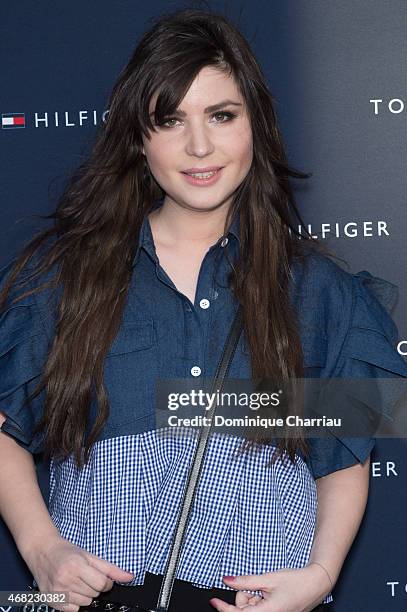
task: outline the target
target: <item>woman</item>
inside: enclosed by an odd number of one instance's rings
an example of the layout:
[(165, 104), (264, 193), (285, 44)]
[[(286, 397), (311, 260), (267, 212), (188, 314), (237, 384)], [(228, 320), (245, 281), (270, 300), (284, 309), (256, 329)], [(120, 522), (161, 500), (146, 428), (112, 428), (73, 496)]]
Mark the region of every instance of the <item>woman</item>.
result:
[[(286, 381), (311, 374), (316, 377), (356, 377), (407, 376), (406, 367), (393, 348), (396, 331), (393, 322), (360, 277), (341, 270), (309, 240), (298, 240), (293, 225), (300, 220), (288, 179), (307, 176), (288, 167), (265, 79), (244, 37), (222, 15), (190, 10), (163, 17), (144, 35), (113, 89), (107, 123), (100, 130), (90, 157), (73, 176), (53, 216), (54, 226), (31, 241), (16, 263), (3, 269), (1, 298), (2, 410), (0, 510), (41, 591), (69, 591), (69, 605), (56, 604), (56, 609), (73, 611), (103, 597), (152, 607), (156, 601), (193, 449), (185, 440), (161, 437), (155, 427), (155, 383), (162, 378), (196, 380), (213, 375), (238, 303), (244, 310), (244, 329), (229, 371), (230, 378), (270, 378)], [(258, 610), (289, 612), (328, 608), (343, 563), (363, 517), (368, 492), (369, 460), (374, 438), (304, 440), (304, 436), (280, 438), (275, 448), (262, 430), (248, 440), (247, 448), (231, 466), (236, 437), (213, 436), (190, 518), (170, 610), (232, 610), (258, 606)], [(32, 454), (42, 451), (52, 460), (49, 510), (44, 504), (35, 477)], [(351, 356), (355, 330), (362, 333), (364, 347), (356, 362)], [(380, 355), (371, 360), (375, 330), (381, 333)]]

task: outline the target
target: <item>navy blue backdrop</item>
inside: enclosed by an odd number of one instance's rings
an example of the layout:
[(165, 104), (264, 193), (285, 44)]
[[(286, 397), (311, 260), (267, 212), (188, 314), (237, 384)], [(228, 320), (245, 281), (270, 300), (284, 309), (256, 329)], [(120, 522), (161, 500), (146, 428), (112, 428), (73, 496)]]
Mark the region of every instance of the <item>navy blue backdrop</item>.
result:
[[(300, 209), (313, 234), (320, 236), (334, 252), (348, 261), (352, 272), (365, 269), (400, 286), (400, 299), (393, 314), (400, 331), (399, 353), (407, 356), (407, 282), (403, 274), (406, 262), (406, 180), (407, 74), (405, 68), (407, 53), (407, 5), (404, 0), (357, 2), (350, 0), (328, 3), (324, 0), (237, 0), (233, 2), (207, 2), (207, 6), (228, 13), (248, 37), (262, 65), (276, 102), (276, 109), (291, 165), (314, 174), (310, 180), (293, 184)], [(4, 265), (45, 222), (31, 216), (52, 211), (68, 174), (88, 152), (97, 123), (102, 122), (112, 84), (153, 16), (190, 5), (185, 3), (151, 0), (147, 3), (135, 0), (79, 2), (21, 1), (2, 5), (0, 22), (2, 59), (0, 152), (1, 156), (0, 265)], [(407, 609), (407, 563), (405, 554), (407, 491), (406, 441), (379, 440), (372, 456), (370, 497), (364, 523), (352, 548), (335, 591), (335, 611), (353, 610), (364, 612), (401, 611)], [(4, 523), (0, 522), (0, 590), (23, 589), (32, 579)], [(47, 466), (40, 462), (37, 467), (45, 500), (48, 492)]]

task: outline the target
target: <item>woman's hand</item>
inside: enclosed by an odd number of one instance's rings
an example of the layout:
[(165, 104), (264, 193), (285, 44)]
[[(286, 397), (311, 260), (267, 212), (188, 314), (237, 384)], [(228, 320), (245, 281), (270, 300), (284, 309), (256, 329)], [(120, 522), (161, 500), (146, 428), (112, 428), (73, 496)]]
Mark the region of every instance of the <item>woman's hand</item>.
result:
[(69, 604), (52, 603), (54, 608), (66, 612), (77, 612), (80, 606), (88, 606), (102, 591), (109, 591), (113, 586), (113, 581), (128, 582), (134, 578), (133, 574), (119, 568), (115, 565), (92, 554), (68, 541), (60, 536), (56, 536), (33, 553), (27, 560), (28, 564), (41, 592), (45, 593), (52, 592), (67, 592)]
[[(240, 591), (236, 595), (235, 605), (228, 604), (217, 597), (210, 600), (211, 605), (220, 612), (230, 612), (240, 609), (249, 609), (254, 606), (258, 612), (309, 612), (317, 606), (331, 590), (329, 579), (321, 567), (315, 564), (311, 564), (303, 568), (297, 569), (285, 569), (259, 575), (249, 575), (233, 577), (224, 577), (225, 584)], [(262, 591), (262, 597), (244, 592), (240, 590)]]

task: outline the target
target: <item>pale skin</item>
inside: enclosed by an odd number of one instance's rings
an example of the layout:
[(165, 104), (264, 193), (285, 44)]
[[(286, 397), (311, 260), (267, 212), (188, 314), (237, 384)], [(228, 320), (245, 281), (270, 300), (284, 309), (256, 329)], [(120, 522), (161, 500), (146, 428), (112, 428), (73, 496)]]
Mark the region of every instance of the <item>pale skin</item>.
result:
[[(163, 206), (149, 217), (159, 262), (181, 292), (194, 304), (199, 270), (207, 250), (222, 236), (225, 218), (234, 193), (249, 171), (253, 155), (252, 133), (242, 97), (233, 79), (207, 67), (194, 80), (180, 105), (185, 115), (170, 122), (171, 127), (161, 127), (147, 139), (143, 138), (143, 150), (153, 175), (166, 193)], [(32, 455), (22, 448), (7, 434), (0, 432), (0, 513), (10, 530), (21, 554), (30, 569), (42, 592), (65, 591), (69, 593), (69, 605), (52, 607), (69, 612), (77, 612), (80, 606), (89, 605), (101, 592), (110, 590), (115, 582), (126, 582), (133, 578), (132, 574), (92, 554), (61, 537), (49, 514), (38, 485)], [(295, 612), (312, 610), (331, 589), (331, 583), (324, 569), (312, 562), (322, 563), (334, 585), (363, 516), (368, 492), (370, 457), (363, 465), (358, 464), (317, 479), (318, 504), (317, 525), (309, 564), (304, 568), (250, 576), (241, 576), (232, 581), (225, 578), (225, 584), (236, 590), (235, 605), (230, 605), (220, 599), (211, 600), (213, 607), (221, 611), (255, 607), (264, 612)], [(211, 186), (199, 187), (190, 185), (181, 173), (187, 167), (223, 166), (221, 179)], [(225, 105), (215, 113), (207, 113), (204, 109), (227, 99), (237, 103)], [(244, 590), (262, 590), (263, 598), (249, 596)], [(219, 111), (232, 112), (236, 115), (232, 120)], [(0, 411), (0, 426), (6, 415)], [(149, 111), (154, 109), (154, 96)]]

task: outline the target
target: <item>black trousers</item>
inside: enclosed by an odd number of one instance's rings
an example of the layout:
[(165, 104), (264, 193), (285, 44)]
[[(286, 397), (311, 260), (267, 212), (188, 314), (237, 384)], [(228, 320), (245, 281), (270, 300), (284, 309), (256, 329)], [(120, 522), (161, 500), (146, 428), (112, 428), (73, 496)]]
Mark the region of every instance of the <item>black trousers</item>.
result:
[[(215, 612), (215, 608), (209, 603), (210, 598), (217, 597), (231, 604), (235, 603), (235, 591), (215, 588), (211, 589), (206, 589), (194, 587), (188, 582), (180, 580), (175, 580), (170, 603), (169, 612)], [(144, 584), (136, 586), (126, 586), (115, 584), (111, 590), (100, 595), (97, 599), (102, 601), (110, 599), (129, 606), (136, 604), (140, 605), (146, 609), (153, 608), (156, 604), (162, 581), (162, 576), (146, 573)], [(313, 611), (328, 612), (332, 608), (331, 604), (325, 604), (316, 607)]]

